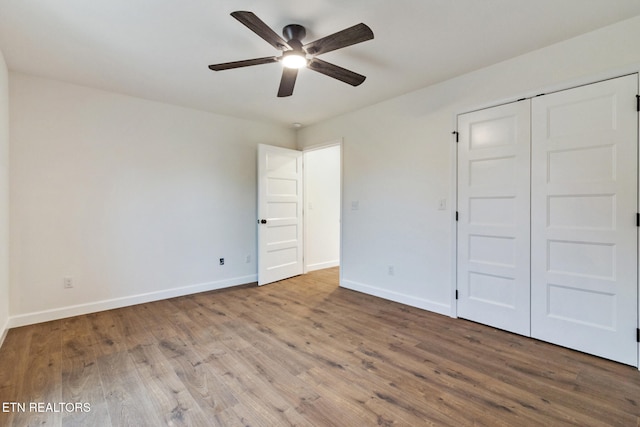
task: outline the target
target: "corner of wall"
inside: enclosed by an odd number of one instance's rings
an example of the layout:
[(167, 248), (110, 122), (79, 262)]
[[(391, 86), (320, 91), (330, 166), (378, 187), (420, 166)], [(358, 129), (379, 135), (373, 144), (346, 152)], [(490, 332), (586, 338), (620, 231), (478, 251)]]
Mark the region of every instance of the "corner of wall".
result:
[(7, 333), (9, 324), (9, 296), (10, 291), (9, 286), (9, 255), (8, 251), (9, 217), (8, 165), (9, 139), (9, 111), (8, 68), (3, 55), (2, 51), (0, 51), (0, 324), (2, 328), (0, 331), (0, 346), (1, 346)]

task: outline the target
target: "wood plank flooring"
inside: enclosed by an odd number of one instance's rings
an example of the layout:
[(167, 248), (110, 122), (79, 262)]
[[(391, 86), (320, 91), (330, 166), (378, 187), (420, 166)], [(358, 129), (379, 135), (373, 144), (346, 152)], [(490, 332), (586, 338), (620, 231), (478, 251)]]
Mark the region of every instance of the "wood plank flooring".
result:
[[(25, 411), (0, 412), (0, 426), (358, 426), (564, 426), (640, 426), (640, 372), (634, 368), (469, 322), (423, 311), (337, 287), (338, 269), (327, 269), (262, 287), (247, 285), (34, 325), (10, 330), (0, 353), (0, 404), (25, 403)], [(60, 404), (49, 411), (30, 411), (29, 402)], [(75, 410), (75, 402), (86, 410)]]

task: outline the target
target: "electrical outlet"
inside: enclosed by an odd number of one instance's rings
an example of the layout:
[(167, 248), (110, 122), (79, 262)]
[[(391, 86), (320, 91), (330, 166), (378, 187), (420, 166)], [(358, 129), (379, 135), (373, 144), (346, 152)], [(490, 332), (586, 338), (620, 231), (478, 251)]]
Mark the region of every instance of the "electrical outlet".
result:
[(225, 260), (224, 258), (220, 258), (219, 261), (219, 265), (221, 265), (221, 266), (225, 264)]
[(68, 276), (63, 278), (64, 288), (73, 288), (73, 282), (72, 277), (71, 277)]
[(393, 276), (395, 275), (395, 269), (393, 265), (389, 265), (388, 268), (388, 275)]

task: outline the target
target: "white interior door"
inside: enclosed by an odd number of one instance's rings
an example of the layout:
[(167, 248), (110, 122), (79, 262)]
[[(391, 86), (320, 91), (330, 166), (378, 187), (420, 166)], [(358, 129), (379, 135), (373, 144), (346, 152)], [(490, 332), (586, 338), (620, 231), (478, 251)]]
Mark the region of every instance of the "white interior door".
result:
[(636, 336), (638, 302), (637, 273), (638, 258), (636, 216), (637, 208), (638, 114), (636, 110), (637, 74), (563, 91), (535, 98), (532, 102), (532, 320), (531, 329), (533, 337), (631, 365), (638, 364)]
[(530, 184), (530, 102), (526, 100), (460, 115), (458, 119), (458, 256), (457, 263), (458, 291), (457, 312), (460, 317), (528, 336), (530, 332)]
[(303, 273), (303, 248), (302, 239), (303, 233), (302, 200), (302, 152), (288, 149), (260, 144), (258, 150), (258, 285), (263, 285)]

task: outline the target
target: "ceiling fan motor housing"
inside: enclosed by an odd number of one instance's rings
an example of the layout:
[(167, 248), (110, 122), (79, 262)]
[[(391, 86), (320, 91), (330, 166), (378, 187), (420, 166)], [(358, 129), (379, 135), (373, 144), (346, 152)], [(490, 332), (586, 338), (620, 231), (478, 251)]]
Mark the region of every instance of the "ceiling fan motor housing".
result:
[(306, 34), (306, 30), (303, 26), (295, 24), (291, 24), (283, 27), (283, 35), (288, 42), (295, 40), (300, 41), (305, 38)]

